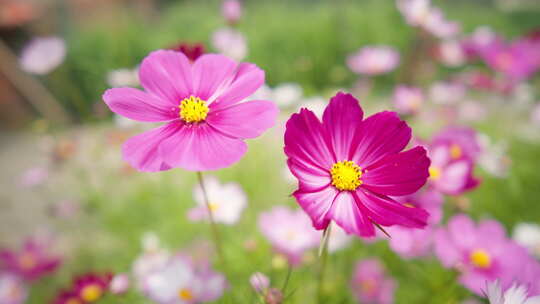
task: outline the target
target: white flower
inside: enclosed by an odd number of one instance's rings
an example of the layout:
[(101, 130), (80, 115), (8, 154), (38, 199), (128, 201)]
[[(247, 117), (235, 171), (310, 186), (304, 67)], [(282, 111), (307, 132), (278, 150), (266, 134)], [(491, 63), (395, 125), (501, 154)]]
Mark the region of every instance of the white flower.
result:
[(20, 62), (19, 62), (22, 69), (27, 72), (40, 75), (48, 74), (62, 63), (66, 54), (66, 48), (64, 40), (58, 37), (42, 37), (38, 38), (35, 38), (26, 45), (23, 50), (21, 55)]
[(139, 86), (140, 82), (138, 76), (138, 67), (132, 69), (124, 68), (110, 71), (107, 75), (107, 84), (112, 87), (134, 87)]
[(504, 296), (499, 282), (498, 280), (493, 282), (488, 283), (487, 288), (486, 294), (490, 304), (540, 304), (540, 296), (530, 297), (532, 298), (527, 298), (527, 288), (523, 285), (519, 285), (515, 284), (505, 291)]
[(284, 108), (289, 107), (296, 103), (300, 102), (303, 95), (303, 91), (300, 85), (296, 83), (282, 83), (275, 87), (272, 91), (272, 99), (280, 108)]
[(539, 258), (540, 258), (540, 225), (531, 223), (519, 223), (514, 229), (513, 235), (513, 239), (519, 244), (523, 246), (529, 250), (532, 254)]
[[(221, 184), (215, 177), (209, 176), (204, 179), (204, 185), (208, 195), (210, 209), (212, 213), (213, 218), (216, 222), (231, 225), (236, 223), (239, 219), (243, 210), (247, 205), (247, 198), (240, 185), (233, 183)], [(194, 190), (194, 197), (198, 206), (190, 210), (188, 216), (192, 220), (200, 220), (208, 218), (208, 211), (201, 186), (197, 185)]]
[(248, 52), (246, 39), (243, 34), (238, 31), (231, 28), (222, 28), (213, 33), (212, 38), (212, 44), (215, 49), (220, 53), (224, 55), (232, 58), (237, 61), (240, 61), (246, 57)]

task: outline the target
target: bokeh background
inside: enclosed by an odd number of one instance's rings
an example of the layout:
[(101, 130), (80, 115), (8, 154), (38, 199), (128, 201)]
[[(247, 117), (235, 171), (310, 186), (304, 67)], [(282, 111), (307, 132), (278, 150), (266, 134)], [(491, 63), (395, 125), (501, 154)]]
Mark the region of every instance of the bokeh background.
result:
[[(143, 253), (142, 239), (151, 232), (165, 249), (212, 256), (208, 223), (189, 221), (187, 211), (195, 206), (193, 191), (197, 176), (179, 169), (158, 173), (138, 173), (121, 159), (121, 144), (126, 138), (149, 127), (114, 116), (100, 98), (107, 88), (125, 85), (137, 86), (136, 67), (151, 50), (201, 43), (207, 52), (228, 52), (216, 46), (215, 33), (226, 28), (239, 32), (244, 40), (227, 46), (231, 54), (265, 69), (269, 96), (282, 108), (278, 124), (262, 137), (250, 141), (247, 155), (233, 167), (209, 173), (223, 182), (238, 182), (247, 196), (248, 204), (235, 225), (219, 225), (228, 262), (229, 291), (215, 303), (257, 303), (257, 297), (247, 279), (256, 271), (265, 272), (278, 287), (287, 279), (287, 267), (276, 263), (270, 242), (259, 232), (257, 221), (260, 213), (279, 205), (297, 208), (290, 194), (296, 187), (286, 168), (282, 135), (286, 118), (301, 106), (319, 107), (339, 90), (353, 92), (369, 115), (383, 109), (394, 110), (394, 88), (400, 84), (414, 85), (425, 92), (424, 102), (416, 115), (404, 115), (418, 137), (427, 139), (445, 126), (455, 124), (469, 126), (485, 137), (490, 157), (476, 166), (474, 174), (483, 180), (476, 190), (445, 198), (445, 218), (464, 211), (474, 219), (495, 219), (504, 225), (510, 238), (516, 225), (525, 222), (540, 224), (540, 109), (540, 77), (534, 72), (513, 82), (481, 60), (468, 58), (461, 46), (480, 27), (488, 28), (507, 42), (537, 35), (540, 28), (540, 3), (536, 0), (451, 0), (432, 1), (450, 21), (459, 23), (459, 32), (444, 40), (408, 24), (393, 0), (277, 1), (242, 0), (242, 16), (232, 26), (221, 12), (222, 1), (138, 0), (0, 0), (0, 165), (0, 248), (15, 249), (30, 237), (46, 238), (50, 250), (61, 257), (62, 263), (53, 273), (23, 286), (29, 294), (25, 303), (49, 303), (75, 276), (89, 272), (131, 273), (134, 260)], [(406, 261), (390, 249), (386, 241), (368, 242), (355, 238), (347, 247), (330, 255), (324, 303), (355, 303), (349, 283), (355, 262), (372, 256), (380, 259), (396, 282), (395, 303), (461, 303), (468, 299), (483, 301), (458, 283), (454, 272), (444, 268), (434, 256)], [(381, 76), (357, 75), (347, 66), (347, 57), (367, 45), (389, 45), (399, 52), (401, 59), (397, 68)], [(285, 303), (314, 303), (316, 248), (307, 252), (303, 264), (292, 271)], [(62, 42), (43, 51), (34, 70), (23, 64), (24, 51), (35, 38), (55, 36)], [(152, 303), (134, 286), (121, 296), (107, 295), (99, 303)], [(462, 79), (479, 71), (510, 87), (484, 89)], [(441, 55), (440, 44), (455, 41), (463, 54)], [(448, 83), (461, 85), (457, 93), (443, 85)], [(54, 67), (46, 68), (54, 56), (60, 57)]]

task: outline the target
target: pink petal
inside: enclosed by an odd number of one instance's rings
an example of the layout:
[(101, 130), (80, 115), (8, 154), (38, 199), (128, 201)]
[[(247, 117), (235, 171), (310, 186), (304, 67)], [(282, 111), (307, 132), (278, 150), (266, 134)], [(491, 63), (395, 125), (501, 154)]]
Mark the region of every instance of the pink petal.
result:
[(362, 121), (363, 117), (363, 112), (356, 99), (350, 94), (339, 93), (331, 99), (329, 104), (326, 108), (323, 115), (323, 124), (329, 135), (332, 142), (332, 146), (335, 152), (337, 161), (350, 160), (354, 151), (350, 151), (352, 141), (358, 127)]
[(327, 214), (332, 205), (332, 203), (338, 194), (338, 191), (333, 187), (326, 187), (320, 191), (316, 192), (302, 192), (298, 190), (292, 194), (296, 199), (299, 204), (303, 209), (310, 217), (315, 228), (320, 230), (326, 228), (330, 222), (330, 219), (327, 219)]
[(449, 233), (457, 247), (461, 249), (470, 249), (475, 245), (477, 232), (476, 229), (475, 224), (467, 215), (460, 214), (451, 218), (448, 222), (448, 229)]
[(299, 113), (293, 114), (286, 124), (286, 129), (284, 137), (285, 143), (285, 152), (288, 157), (291, 158), (307, 167), (316, 169), (322, 172), (328, 172), (335, 162), (335, 159), (328, 145), (329, 141), (328, 137), (323, 128), (321, 123), (312, 111), (305, 109), (301, 109)]
[(175, 111), (163, 101), (159, 98), (148, 94), (140, 90), (132, 88), (114, 88), (106, 91), (102, 97), (105, 102), (114, 113), (121, 115), (134, 120), (146, 122), (156, 122), (172, 120), (178, 118)]
[(221, 108), (227, 107), (248, 97), (257, 91), (257, 89), (263, 85), (265, 81), (265, 72), (259, 68), (255, 64), (247, 63), (241, 63), (238, 67), (236, 74), (229, 87), (224, 88), (223, 92), (220, 92), (220, 96), (218, 96), (214, 106)]
[(193, 91), (191, 65), (189, 61), (183, 53), (169, 50), (160, 50), (150, 53), (143, 61), (139, 70), (139, 76), (142, 87), (149, 92), (168, 102), (170, 106), (177, 107), (183, 99), (190, 96)]
[(153, 172), (167, 170), (171, 168), (164, 163), (158, 152), (158, 148), (162, 141), (179, 131), (178, 124), (174, 123), (171, 123), (160, 127), (140, 134), (132, 137), (125, 142), (123, 146), (123, 158), (133, 167), (141, 171)]
[(206, 123), (201, 124), (187, 125), (182, 125), (176, 133), (161, 144), (159, 152), (165, 162), (172, 167), (179, 167), (191, 171), (204, 171), (215, 170), (227, 167), (239, 161), (247, 150), (247, 144), (241, 140), (229, 137), (216, 130)]
[(416, 207), (411, 208), (400, 204), (388, 197), (375, 194), (361, 187), (354, 193), (358, 196), (360, 206), (366, 209), (367, 214), (371, 220), (381, 225), (386, 226), (399, 225), (412, 228), (424, 228), (427, 224), (427, 219), (429, 215), (424, 209)]
[(440, 229), (435, 232), (435, 252), (437, 256), (444, 266), (448, 268), (454, 267), (461, 259), (461, 254), (458, 249), (454, 246), (453, 241), (447, 231), (443, 229)]
[(274, 125), (279, 111), (276, 105), (269, 101), (251, 101), (238, 104), (222, 109), (215, 111), (210, 111), (206, 121), (215, 128), (227, 135), (234, 138), (254, 138), (259, 136), (266, 130)]
[(367, 167), (387, 155), (398, 153), (403, 150), (410, 140), (411, 136), (411, 129), (405, 122), (399, 119), (398, 115), (394, 112), (380, 112), (369, 117), (362, 122), (353, 142), (351, 149), (354, 153), (352, 160), (362, 167)]
[(288, 159), (287, 163), (289, 168), (291, 172), (299, 181), (299, 188), (301, 192), (317, 192), (326, 187), (330, 186), (331, 182), (331, 176), (329, 171), (323, 171), (317, 168), (304, 166), (306, 165), (293, 159)]
[(234, 60), (222, 55), (212, 54), (207, 54), (198, 58), (193, 65), (193, 89), (194, 95), (206, 101), (214, 101), (210, 98), (215, 98), (216, 92), (222, 92), (223, 89), (229, 86), (232, 79), (233, 79), (237, 64)]
[(435, 180), (434, 182), (437, 188), (441, 191), (447, 194), (458, 194), (464, 191), (469, 180), (470, 174), (471, 173), (473, 164), (466, 160), (461, 160), (450, 164), (443, 169), (442, 175), (439, 180)]
[(429, 175), (428, 169), (431, 161), (426, 157), (426, 150), (422, 147), (416, 147), (410, 150), (396, 154), (389, 155), (380, 160), (376, 163), (366, 168), (365, 172), (362, 176), (363, 186), (373, 192), (382, 194), (400, 196), (414, 193), (424, 185)]
[(372, 223), (366, 215), (361, 211), (355, 198), (352, 192), (346, 191), (341, 191), (332, 204), (332, 208), (326, 217), (333, 220), (344, 230), (348, 233), (352, 233), (361, 236), (367, 237), (374, 236), (375, 234), (374, 228)]
[(506, 238), (506, 233), (504, 228), (498, 221), (492, 220), (482, 220), (478, 225), (477, 229), (477, 233), (480, 235), (484, 235), (488, 236), (492, 239), (501, 239), (501, 240)]

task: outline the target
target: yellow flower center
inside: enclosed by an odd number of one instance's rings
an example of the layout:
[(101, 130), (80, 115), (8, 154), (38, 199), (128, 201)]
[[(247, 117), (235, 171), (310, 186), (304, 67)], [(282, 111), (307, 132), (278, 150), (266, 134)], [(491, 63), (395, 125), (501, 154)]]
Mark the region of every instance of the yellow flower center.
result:
[(470, 253), (470, 260), (473, 265), (479, 268), (485, 269), (490, 267), (491, 265), (491, 258), (490, 256), (485, 250), (481, 249), (476, 249)]
[(209, 204), (209, 208), (211, 212), (213, 212), (217, 211), (218, 208), (219, 210), (219, 205), (215, 203), (210, 202)]
[(36, 260), (32, 254), (28, 253), (25, 253), (21, 255), (18, 261), (21, 268), (28, 270), (34, 268), (37, 264)]
[(440, 168), (434, 166), (430, 166), (429, 169), (429, 174), (432, 179), (436, 180), (440, 178), (442, 174)]
[(179, 290), (178, 295), (179, 299), (187, 301), (190, 301), (194, 299), (193, 294), (190, 289), (185, 288), (183, 288)]
[(332, 179), (332, 185), (339, 190), (343, 190), (352, 191), (357, 189), (362, 183), (360, 179), (362, 175), (361, 168), (352, 161), (342, 161), (335, 163), (330, 171)]
[(179, 114), (182, 120), (188, 123), (195, 123), (200, 122), (205, 120), (208, 114), (209, 110), (208, 105), (207, 107), (206, 102), (197, 97), (191, 96), (189, 98), (185, 98), (181, 103), (179, 107), (181, 112)]
[(84, 287), (81, 293), (81, 298), (86, 302), (94, 302), (98, 300), (102, 296), (103, 292), (102, 288), (98, 285), (97, 284), (93, 284), (86, 287)]
[(451, 158), (456, 159), (460, 158), (462, 155), (462, 150), (460, 146), (456, 144), (452, 144), (450, 148), (450, 154)]

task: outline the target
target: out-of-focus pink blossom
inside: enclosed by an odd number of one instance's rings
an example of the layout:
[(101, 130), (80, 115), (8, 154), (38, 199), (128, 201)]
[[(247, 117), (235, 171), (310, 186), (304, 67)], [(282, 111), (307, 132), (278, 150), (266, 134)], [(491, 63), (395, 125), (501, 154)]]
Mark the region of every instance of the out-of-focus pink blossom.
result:
[(259, 228), (262, 233), (270, 242), (275, 250), (280, 253), (285, 255), (288, 259), (290, 264), (295, 265), (300, 264), (303, 255), (305, 251), (314, 248), (318, 245), (320, 238), (320, 232), (314, 229), (308, 216), (301, 210), (293, 210), (282, 206), (278, 206), (269, 211), (261, 213), (259, 220)]
[(518, 39), (509, 44), (503, 43), (499, 43), (488, 48), (480, 55), (488, 66), (506, 76), (511, 81), (519, 82), (529, 77), (539, 69), (540, 65), (540, 43), (533, 43), (525, 39)]
[(25, 46), (22, 52), (20, 60), (20, 65), (23, 70), (29, 73), (41, 75), (47, 74), (60, 65), (64, 60), (66, 53), (66, 48), (64, 40), (58, 37), (38, 37), (40, 38), (35, 38)]
[(248, 48), (245, 36), (237, 30), (230, 28), (222, 28), (215, 31), (212, 35), (212, 44), (215, 49), (220, 53), (224, 55), (232, 58), (237, 61), (241, 61), (246, 57), (248, 52)]
[(431, 33), (435, 36), (442, 39), (446, 39), (451, 38), (457, 35), (461, 31), (461, 27), (459, 23), (452, 21), (447, 20), (441, 10), (437, 8), (432, 8), (429, 13), (427, 17), (423, 26), (427, 31)]
[[(214, 176), (209, 176), (204, 179), (204, 184), (208, 197), (210, 210), (211, 210), (213, 218), (216, 222), (231, 225), (237, 223), (244, 209), (247, 205), (247, 199), (246, 195), (239, 184), (233, 183), (222, 184)], [(197, 203), (197, 206), (189, 211), (188, 216), (190, 220), (197, 221), (205, 219), (208, 219), (209, 216), (203, 192), (199, 184), (194, 188), (194, 197)]]
[(270, 287), (270, 279), (264, 274), (260, 272), (256, 272), (251, 275), (249, 280), (250, 284), (254, 290), (258, 293), (263, 294), (265, 294), (267, 289)]
[(466, 59), (466, 55), (462, 47), (461, 43), (453, 39), (451, 39), (442, 41), (439, 45), (437, 54), (440, 61), (445, 65), (449, 67), (456, 67), (461, 66), (465, 63)]
[(33, 187), (43, 184), (47, 180), (49, 176), (49, 170), (44, 167), (35, 167), (27, 170), (23, 172), (19, 179), (19, 186), (24, 188)]
[(129, 276), (124, 273), (120, 273), (122, 274), (118, 274), (114, 275), (110, 283), (109, 288), (112, 294), (122, 294), (126, 293), (129, 288), (130, 283)]
[(393, 101), (394, 107), (398, 113), (405, 115), (409, 115), (417, 113), (424, 102), (425, 97), (420, 88), (406, 86), (404, 85), (400, 85), (395, 88), (393, 96)]
[(531, 112), (531, 121), (535, 126), (539, 126), (540, 128), (540, 102), (538, 102), (534, 107), (532, 111)]
[(486, 26), (480, 26), (475, 29), (469, 36), (463, 39), (462, 44), (464, 49), (466, 53), (469, 58), (474, 58), (480, 56), (490, 48), (495, 46), (502, 42), (502, 38), (497, 35), (490, 27)]
[(79, 213), (81, 211), (81, 207), (79, 202), (72, 200), (67, 199), (58, 202), (51, 206), (51, 210), (52, 216), (63, 219), (72, 219), (76, 217)]
[(12, 273), (8, 272), (0, 272), (0, 303), (5, 304), (21, 304), (25, 303), (27, 296), (27, 291), (26, 287), (20, 277)]
[(431, 101), (437, 104), (452, 104), (462, 100), (465, 96), (466, 92), (466, 88), (461, 84), (457, 82), (452, 82), (438, 81), (433, 84), (430, 88), (429, 95)]
[(229, 24), (233, 25), (237, 23), (241, 17), (242, 15), (242, 5), (240, 1), (238, 0), (224, 0), (222, 4), (221, 11), (222, 15)]
[(460, 25), (456, 22), (448, 21), (440, 9), (432, 6), (430, 0), (396, 0), (398, 9), (404, 17), (406, 21), (409, 25), (419, 27), (439, 38), (451, 38), (460, 32)]
[(50, 251), (49, 244), (37, 239), (31, 238), (25, 242), (20, 250), (14, 250), (4, 249), (0, 251), (0, 268), (4, 269), (17, 275), (26, 280), (36, 280), (55, 271), (59, 266), (61, 262), (59, 257), (51, 255)]
[(393, 303), (396, 284), (394, 280), (386, 275), (383, 265), (377, 259), (368, 259), (357, 262), (352, 279), (350, 284), (352, 291), (360, 303), (381, 304), (389, 304)]
[(399, 53), (394, 49), (388, 46), (368, 46), (347, 57), (347, 65), (354, 73), (372, 76), (388, 73), (393, 70), (398, 66), (400, 59)]

